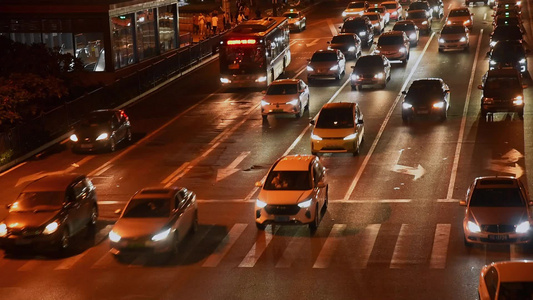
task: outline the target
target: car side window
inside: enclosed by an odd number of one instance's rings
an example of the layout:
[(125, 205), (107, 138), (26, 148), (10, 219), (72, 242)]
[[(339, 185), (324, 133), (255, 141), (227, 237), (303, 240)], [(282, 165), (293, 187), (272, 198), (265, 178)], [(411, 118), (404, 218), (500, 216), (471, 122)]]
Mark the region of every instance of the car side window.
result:
[(187, 193), (186, 189), (181, 189), (176, 195), (176, 199), (175, 206), (177, 209), (182, 207), (184, 204), (187, 197)]
[(314, 179), (314, 183), (316, 187), (321, 180), (322, 180), (323, 176), (323, 170), (318, 163), (319, 162), (315, 162), (313, 165)]
[(489, 295), (491, 299), (495, 299), (496, 294), (498, 285), (498, 275), (497, 271), (494, 267), (490, 267), (486, 274), (484, 278), (485, 282)]
[(87, 196), (88, 189), (86, 187), (84, 183), (84, 181), (79, 181), (73, 186), (74, 198), (77, 199), (85, 199)]

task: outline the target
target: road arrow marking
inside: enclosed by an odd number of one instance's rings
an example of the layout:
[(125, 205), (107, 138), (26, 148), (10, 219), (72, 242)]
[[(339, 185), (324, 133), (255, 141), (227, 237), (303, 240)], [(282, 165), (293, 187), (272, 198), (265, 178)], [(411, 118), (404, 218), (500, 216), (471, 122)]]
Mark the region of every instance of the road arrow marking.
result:
[(413, 180), (417, 180), (425, 174), (425, 169), (419, 164), (415, 167), (406, 166), (400, 165), (398, 163), (400, 159), (401, 155), (405, 149), (401, 149), (400, 151), (399, 149), (399, 154), (395, 165), (393, 166), (392, 171), (395, 172), (409, 175), (414, 176)]
[(224, 179), (240, 170), (235, 168), (250, 154), (250, 151), (244, 151), (231, 163), (225, 168), (217, 170), (217, 174), (216, 181), (217, 182)]
[(515, 163), (519, 160), (525, 156), (518, 151), (519, 150), (513, 149), (503, 155), (501, 160), (493, 160), (493, 162), (510, 163)]
[(311, 43), (306, 43), (307, 48), (308, 47), (311, 47), (317, 44), (320, 39), (313, 39), (315, 40), (311, 41)]
[(512, 174), (517, 178), (519, 178), (524, 174), (524, 170), (517, 162), (525, 156), (516, 149), (512, 149), (506, 153), (499, 159), (492, 159), (488, 162), (487, 169), (497, 172), (501, 173)]

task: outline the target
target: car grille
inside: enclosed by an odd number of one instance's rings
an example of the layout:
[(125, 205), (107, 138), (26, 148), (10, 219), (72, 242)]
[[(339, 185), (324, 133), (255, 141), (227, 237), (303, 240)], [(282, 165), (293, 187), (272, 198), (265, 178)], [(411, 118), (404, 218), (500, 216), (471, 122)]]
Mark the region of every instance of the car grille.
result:
[(481, 226), (481, 230), (485, 232), (496, 233), (514, 233), (515, 231), (515, 225), (496, 225), (492, 224), (494, 225), (483, 225)]
[(460, 41), (459, 39), (454, 39), (456, 40), (445, 40), (445, 42), (450, 43), (456, 43)]
[(265, 209), (268, 214), (281, 215), (294, 215), (298, 213), (300, 209), (301, 208), (297, 205), (269, 205), (265, 206)]
[(18, 228), (13, 228), (9, 229), (8, 235), (14, 236), (25, 237), (29, 236), (33, 236), (41, 234), (41, 231), (37, 229), (33, 228), (26, 228), (22, 229)]
[(362, 74), (360, 77), (364, 79), (372, 79), (374, 78), (374, 74)]
[(322, 137), (323, 140), (335, 140), (342, 139), (345, 137)]

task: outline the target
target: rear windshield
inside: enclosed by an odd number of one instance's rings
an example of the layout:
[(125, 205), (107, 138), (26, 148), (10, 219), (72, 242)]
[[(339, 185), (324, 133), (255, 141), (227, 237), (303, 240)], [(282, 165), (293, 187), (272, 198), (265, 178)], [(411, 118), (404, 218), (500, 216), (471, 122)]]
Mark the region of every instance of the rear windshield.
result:
[(334, 36), (332, 39), (331, 43), (347, 43), (354, 42), (354, 37), (350, 35), (340, 35), (338, 36)]
[(366, 56), (359, 58), (356, 63), (356, 68), (361, 68), (377, 66), (382, 66), (383, 64), (382, 58), (378, 56)]
[(265, 182), (263, 189), (268, 190), (309, 190), (312, 188), (310, 175), (309, 171), (271, 171), (268, 176)]
[(316, 52), (318, 53), (314, 53), (311, 59), (311, 61), (316, 62), (337, 61), (337, 56), (335, 53), (331, 52)]
[(392, 30), (395, 31), (410, 31), (415, 30), (414, 26), (416, 25), (412, 24), (395, 24)]
[(350, 128), (354, 127), (354, 121), (352, 109), (344, 107), (342, 108), (337, 107), (335, 108), (327, 108), (321, 110), (319, 117), (316, 124), (316, 128)]
[(466, 16), (470, 16), (470, 14), (469, 10), (453, 10), (449, 12), (449, 17)]
[(392, 36), (381, 36), (378, 40), (378, 44), (379, 46), (394, 45), (398, 45), (403, 44), (404, 40), (402, 36), (394, 36), (390, 35)]
[(269, 95), (277, 95), (296, 94), (297, 92), (297, 85), (295, 84), (273, 84), (275, 85), (270, 85), (268, 89), (266, 94)]
[(424, 11), (416, 11), (414, 12), (409, 12), (408, 17), (406, 18), (411, 19), (423, 19), (427, 18), (426, 12)]
[(501, 91), (510, 90), (519, 90), (522, 88), (520, 83), (519, 78), (512, 76), (514, 77), (494, 77), (490, 76), (492, 77), (487, 78), (486, 83), (485, 81), (484, 89), (489, 90), (503, 90)]
[(444, 26), (441, 32), (441, 34), (458, 34), (465, 33), (465, 28), (462, 26)]
[(132, 199), (128, 204), (124, 211), (123, 218), (161, 218), (168, 217), (170, 213), (170, 199), (153, 199)]
[(519, 188), (494, 188), (492, 189), (475, 189), (473, 194), (470, 200), (470, 207), (518, 207), (525, 206), (524, 200), (523, 200)]
[(294, 18), (298, 18), (298, 13), (284, 13), (284, 15), (283, 16), (288, 18), (290, 19)]
[(365, 2), (353, 2), (348, 5), (348, 8), (352, 9), (353, 8), (365, 8)]

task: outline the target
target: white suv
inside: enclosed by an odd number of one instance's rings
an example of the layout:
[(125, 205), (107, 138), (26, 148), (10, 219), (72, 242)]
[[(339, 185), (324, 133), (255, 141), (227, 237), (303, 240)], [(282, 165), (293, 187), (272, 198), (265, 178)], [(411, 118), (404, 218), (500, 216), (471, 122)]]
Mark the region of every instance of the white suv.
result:
[(262, 187), (255, 205), (255, 218), (257, 229), (264, 230), (267, 224), (308, 224), (311, 231), (316, 231), (322, 216), (326, 211), (328, 203), (328, 187), (326, 179), (326, 170), (317, 156), (313, 155), (290, 155), (279, 158), (271, 168), (265, 182), (257, 182), (255, 186)]

